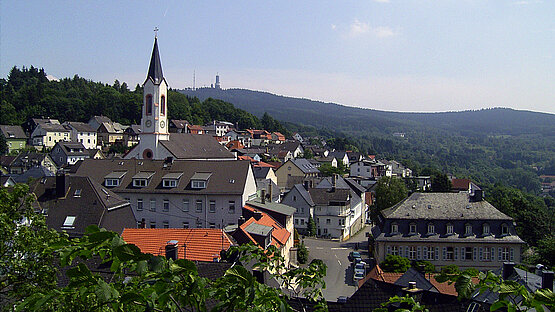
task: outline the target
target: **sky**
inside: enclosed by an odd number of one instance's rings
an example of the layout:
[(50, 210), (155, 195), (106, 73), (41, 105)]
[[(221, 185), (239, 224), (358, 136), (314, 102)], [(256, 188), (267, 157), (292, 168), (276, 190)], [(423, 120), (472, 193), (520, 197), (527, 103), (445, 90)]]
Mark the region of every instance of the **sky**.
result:
[(164, 75), (170, 87), (180, 89), (194, 86), (192, 76), (196, 76), (196, 87), (209, 86), (219, 73), (222, 88), (242, 88), (378, 110), (421, 112), (454, 111), (499, 107), (555, 113), (555, 0), (459, 0), (263, 1), (18, 1), (1, 0), (0, 5), (0, 78), (6, 78), (12, 66), (43, 67), (48, 74), (60, 78), (78, 76), (111, 84), (116, 78), (132, 87), (145, 81), (154, 39), (153, 28), (158, 27), (158, 40)]

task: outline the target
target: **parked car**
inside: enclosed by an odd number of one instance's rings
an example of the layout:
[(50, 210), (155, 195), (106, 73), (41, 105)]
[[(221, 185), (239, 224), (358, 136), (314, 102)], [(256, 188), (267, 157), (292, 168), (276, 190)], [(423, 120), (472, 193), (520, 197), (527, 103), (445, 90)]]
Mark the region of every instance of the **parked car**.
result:
[(349, 261), (353, 262), (354, 261), (357, 259), (359, 259), (358, 263), (359, 262), (362, 261), (360, 253), (356, 251), (352, 251), (350, 252), (348, 257)]
[(339, 296), (337, 302), (340, 303), (346, 303), (348, 298), (347, 296)]
[(366, 273), (366, 263), (364, 262), (358, 262), (360, 263), (356, 263), (354, 267), (354, 272), (361, 272), (364, 276)]
[(364, 274), (361, 272), (355, 272), (353, 278), (355, 281), (360, 280), (364, 278)]

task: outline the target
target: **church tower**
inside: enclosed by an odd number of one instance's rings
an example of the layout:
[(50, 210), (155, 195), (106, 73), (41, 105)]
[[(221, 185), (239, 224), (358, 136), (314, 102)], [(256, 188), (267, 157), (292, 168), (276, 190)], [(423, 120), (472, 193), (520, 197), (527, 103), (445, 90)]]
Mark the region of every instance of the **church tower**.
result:
[(159, 52), (158, 48), (157, 37), (155, 37), (154, 45), (151, 58), (147, 77), (143, 85), (143, 102), (141, 124), (140, 142), (138, 148), (140, 148), (137, 156), (141, 159), (161, 159), (163, 152), (159, 142), (169, 140), (167, 113), (167, 91), (168, 87), (165, 79), (163, 75)]

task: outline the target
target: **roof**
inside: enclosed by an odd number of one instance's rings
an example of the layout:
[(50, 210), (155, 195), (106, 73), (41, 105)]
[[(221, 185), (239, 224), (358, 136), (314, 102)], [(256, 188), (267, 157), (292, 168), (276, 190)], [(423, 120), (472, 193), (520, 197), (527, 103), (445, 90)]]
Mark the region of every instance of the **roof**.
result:
[(298, 192), (303, 198), (310, 206), (314, 206), (315, 205), (309, 193), (304, 187), (302, 184), (295, 184), (293, 188), (294, 190), (295, 188)]
[(136, 179), (150, 179), (155, 173), (156, 172), (144, 171), (139, 171), (131, 178)]
[(270, 167), (254, 166), (253, 164), (253, 172), (256, 179), (266, 179), (266, 178), (268, 175), (270, 170), (274, 170)]
[(257, 241), (249, 234), (253, 231), (252, 233), (264, 236), (268, 234), (270, 229), (272, 236), (272, 240), (271, 244), (275, 246), (280, 247), (286, 244), (288, 240), (291, 235), (291, 233), (286, 229), (277, 221), (268, 214), (247, 205), (244, 208), (253, 212), (257, 211), (262, 215), (258, 220), (252, 217), (240, 226), (239, 226), (238, 230), (241, 230), (254, 244)]
[(452, 180), (451, 178), (452, 188), (454, 190), (458, 190), (465, 191), (469, 190), (470, 186), (471, 180), (467, 179), (461, 179), (453, 178)]
[(172, 124), (176, 127), (174, 128), (183, 129), (190, 123), (186, 120), (181, 120), (174, 119), (170, 120), (171, 124)]
[(155, 37), (154, 45), (150, 62), (149, 69), (147, 77), (147, 79), (151, 79), (154, 84), (160, 84), (164, 79), (162, 71), (162, 67), (159, 54), (157, 41), (157, 37)]
[(165, 174), (163, 177), (163, 179), (179, 179), (183, 174), (183, 172), (172, 172)]
[(63, 125), (57, 124), (45, 123), (41, 123), (43, 124), (40, 124), (36, 127), (40, 127), (46, 131), (55, 132), (70, 132), (70, 130), (66, 129)]
[(189, 133), (170, 133), (169, 140), (165, 141), (165, 140), (159, 141), (170, 153), (174, 155), (176, 159), (234, 159), (234, 155), (230, 152), (216, 140), (212, 136), (204, 135), (197, 135)]
[(4, 125), (0, 125), (0, 131), (3, 136), (7, 139), (27, 139), (27, 137), (21, 126)]
[[(111, 173), (126, 171), (119, 186), (111, 188), (115, 192), (159, 193), (204, 194), (243, 194), (250, 164), (246, 161), (221, 160), (221, 161), (176, 160), (169, 165), (162, 160), (112, 159), (86, 159), (74, 166), (73, 171), (78, 175), (89, 176), (100, 183), (104, 183), (104, 178)], [(191, 189), (190, 180), (196, 172), (212, 172), (210, 180), (204, 189)], [(150, 172), (154, 173), (146, 187), (139, 188), (133, 187), (132, 177), (139, 172)], [(169, 172), (184, 172), (175, 188), (164, 188), (162, 184), (163, 177)]]
[[(333, 186), (333, 177), (325, 177), (317, 184), (315, 188), (331, 189)], [(338, 189), (345, 189), (349, 190), (352, 188), (347, 183), (344, 178), (338, 175), (336, 175), (336, 183), (335, 188)]]
[(49, 157), (48, 154), (33, 152), (27, 151), (29, 152), (25, 152), (21, 153), (12, 161), (11, 166), (18, 167), (22, 167), (38, 165), (47, 157)]
[[(57, 196), (56, 189), (57, 177), (49, 177), (35, 181), (29, 189), (38, 197), (34, 205), (46, 214), (46, 222), (49, 227), (59, 231), (63, 230), (67, 231), (70, 235), (80, 235), (84, 234), (86, 227), (92, 224), (104, 226), (109, 230), (121, 233), (124, 227), (136, 226), (136, 222), (132, 211), (128, 202), (119, 196), (88, 177), (72, 176), (66, 176), (66, 180), (69, 184), (65, 196)], [(107, 212), (127, 208), (127, 213), (123, 215), (118, 214), (119, 218), (114, 217), (109, 223), (104, 223), (110, 216)], [(64, 226), (67, 216), (75, 216), (74, 223), (70, 226)]]
[(471, 202), (469, 192), (459, 192), (457, 193), (414, 193), (404, 200), (396, 205), (382, 211), (382, 215), (387, 218), (394, 219), (416, 219), (469, 220), (512, 220), (512, 218), (501, 212), (485, 200)]
[(185, 258), (189, 260), (204, 261), (212, 261), (216, 258), (220, 259), (220, 252), (227, 249), (233, 244), (225, 232), (221, 229), (202, 228), (182, 229), (167, 229), (163, 228), (135, 229), (128, 228), (123, 231), (122, 238), (128, 243), (134, 244), (141, 249), (142, 253), (149, 253), (155, 255), (165, 255), (165, 247), (168, 241), (173, 240), (178, 241), (178, 258), (181, 259)]
[(28, 182), (30, 178), (36, 179), (44, 177), (49, 177), (54, 176), (54, 173), (42, 166), (35, 166), (33, 167), (19, 175), (15, 176), (13, 176), (14, 180), (18, 183), (26, 183)]
[(81, 122), (67, 122), (63, 124), (69, 126), (79, 132), (95, 132), (95, 131), (89, 124)]
[(191, 178), (191, 180), (201, 180), (208, 181), (212, 174), (211, 172), (195, 172), (195, 173)]
[(310, 193), (312, 199), (316, 205), (328, 205), (332, 202), (348, 202), (350, 198), (350, 194), (351, 190), (349, 189), (338, 189), (332, 190), (315, 188), (311, 188), (307, 191)]
[(141, 133), (142, 131), (141, 127), (142, 126), (133, 124), (126, 128), (124, 132), (128, 134), (133, 134), (137, 135)]
[(62, 148), (63, 151), (65, 155), (78, 156), (89, 156), (89, 152), (85, 149), (84, 145), (80, 142), (74, 142), (60, 141), (55, 144)]
[(319, 173), (320, 171), (311, 163), (306, 159), (300, 158), (291, 160), (304, 174), (314, 173)]
[(280, 214), (288, 216), (292, 216), (296, 210), (296, 208), (283, 204), (274, 202), (266, 201), (263, 204), (259, 198), (256, 198), (256, 199), (245, 202), (247, 206), (251, 206), (253, 208), (265, 209), (271, 211), (276, 212)]
[(18, 156), (12, 155), (0, 155), (0, 165), (3, 167), (7, 167), (11, 166), (13, 162), (14, 162), (17, 157)]

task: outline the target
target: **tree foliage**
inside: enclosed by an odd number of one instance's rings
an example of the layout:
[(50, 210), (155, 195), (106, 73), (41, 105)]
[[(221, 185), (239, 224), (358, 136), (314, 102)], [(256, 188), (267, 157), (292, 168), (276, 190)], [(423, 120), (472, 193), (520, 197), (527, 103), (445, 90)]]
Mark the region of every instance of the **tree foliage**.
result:
[(388, 254), (390, 255), (387, 255), (384, 261), (380, 263), (380, 266), (385, 272), (402, 273), (406, 272), (411, 266), (411, 263), (409, 259), (396, 255)]
[(307, 224), (307, 232), (308, 236), (315, 236), (317, 232), (317, 227), (315, 222), (311, 215), (309, 218)]
[(377, 185), (375, 189), (376, 195), (376, 207), (378, 211), (388, 208), (396, 204), (402, 200), (407, 197), (408, 192), (404, 182), (400, 178), (392, 177), (383, 177), (378, 180)]

